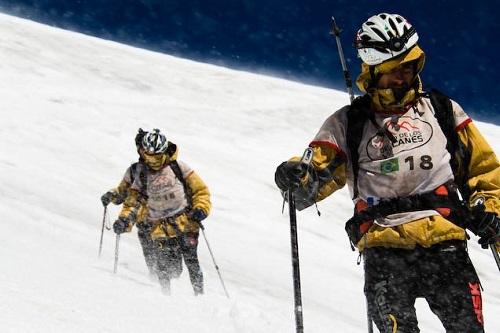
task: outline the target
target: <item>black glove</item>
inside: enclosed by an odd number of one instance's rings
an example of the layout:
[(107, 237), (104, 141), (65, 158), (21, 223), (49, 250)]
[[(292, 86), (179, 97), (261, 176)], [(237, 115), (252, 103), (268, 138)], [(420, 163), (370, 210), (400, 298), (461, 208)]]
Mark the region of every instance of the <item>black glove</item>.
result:
[(102, 195), (101, 199), (102, 205), (106, 207), (112, 200), (114, 196), (114, 193), (110, 191), (109, 191)]
[(300, 161), (288, 161), (284, 162), (277, 167), (275, 174), (275, 183), (282, 191), (286, 191), (290, 189), (298, 188), (300, 186), (301, 180), (306, 174), (308, 166)]
[(484, 250), (491, 244), (495, 244), (496, 242), (500, 240), (500, 220), (497, 215), (493, 213), (485, 212), (482, 218), (479, 222), (478, 227), (478, 232), (477, 234), (480, 238), (478, 242)]
[(115, 221), (113, 225), (113, 229), (116, 234), (120, 234), (125, 232), (128, 228), (130, 223), (127, 219), (123, 218), (119, 218), (119, 219)]
[(200, 222), (206, 218), (207, 216), (207, 214), (201, 209), (197, 208), (193, 210), (192, 210), (190, 214), (190, 219), (196, 222)]

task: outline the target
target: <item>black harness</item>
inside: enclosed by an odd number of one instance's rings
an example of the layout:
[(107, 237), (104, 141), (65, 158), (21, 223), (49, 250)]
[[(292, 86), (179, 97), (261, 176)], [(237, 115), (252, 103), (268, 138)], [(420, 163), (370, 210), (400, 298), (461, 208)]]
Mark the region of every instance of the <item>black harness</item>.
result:
[[(468, 225), (469, 215), (466, 202), (470, 195), (470, 191), (466, 183), (468, 176), (467, 170), (470, 160), (470, 154), (464, 145), (459, 139), (458, 134), (455, 130), (455, 123), (451, 101), (447, 96), (436, 90), (431, 91), (423, 96), (429, 97), (440, 127), (447, 139), (447, 149), (451, 156), (450, 164), (453, 171), (455, 180), (441, 186), (434, 191), (405, 197), (399, 197), (379, 200), (378, 204), (359, 210), (355, 210), (354, 216), (347, 221), (345, 228), (353, 247), (368, 229), (360, 230), (361, 225), (369, 221), (397, 213), (428, 210), (434, 210), (445, 213), (447, 219), (462, 227)], [(383, 136), (394, 143), (395, 138), (387, 128), (383, 128), (375, 122), (374, 115), (370, 108), (370, 99), (368, 94), (355, 99), (347, 113), (348, 124), (346, 136), (353, 173), (353, 199), (357, 198), (359, 193), (358, 189), (359, 155), (358, 151), (364, 130), (368, 119), (378, 129), (378, 135)]]

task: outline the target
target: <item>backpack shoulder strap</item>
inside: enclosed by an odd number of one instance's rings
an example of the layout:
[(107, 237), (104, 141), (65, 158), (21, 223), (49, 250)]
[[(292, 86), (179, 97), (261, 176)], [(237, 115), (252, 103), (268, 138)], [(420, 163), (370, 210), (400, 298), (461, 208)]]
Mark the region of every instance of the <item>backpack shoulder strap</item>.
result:
[(465, 199), (469, 197), (470, 192), (466, 183), (468, 176), (468, 167), (470, 159), (470, 154), (460, 140), (458, 134), (455, 129), (455, 121), (452, 104), (450, 98), (436, 89), (432, 89), (428, 95), (435, 112), (435, 116), (440, 126), (440, 127), (447, 139), (447, 143), (446, 148), (451, 156), (450, 163), (455, 178), (455, 182), (459, 189), (462, 195)]
[(183, 185), (184, 191), (188, 204), (189, 208), (193, 207), (192, 206), (192, 196), (191, 189), (189, 188), (178, 163), (177, 160), (172, 160), (169, 164), (171, 168), (175, 175)]
[(140, 181), (140, 193), (143, 197), (147, 198), (147, 175), (148, 177), (147, 171), (148, 173), (147, 168), (144, 163), (138, 162), (137, 162), (131, 165), (131, 173), (132, 185), (137, 176), (138, 177)]
[(432, 89), (429, 94), (430, 100), (435, 112), (435, 116), (439, 123), (440, 127), (444, 134), (447, 139), (447, 143), (446, 147), (451, 156), (451, 160), (450, 163), (455, 174), (457, 163), (455, 153), (457, 149), (458, 143), (458, 135), (455, 129), (455, 123), (454, 119), (452, 106), (451, 101), (448, 96), (435, 89)]
[(137, 168), (138, 162), (133, 163), (130, 167), (130, 184), (133, 184), (135, 179), (135, 174), (137, 170)]
[(357, 186), (359, 167), (359, 154), (358, 149), (360, 145), (365, 124), (368, 119), (369, 98), (368, 94), (363, 96), (358, 97), (353, 101), (347, 113), (347, 123), (346, 140), (349, 151), (353, 174), (353, 200), (358, 196), (358, 186)]

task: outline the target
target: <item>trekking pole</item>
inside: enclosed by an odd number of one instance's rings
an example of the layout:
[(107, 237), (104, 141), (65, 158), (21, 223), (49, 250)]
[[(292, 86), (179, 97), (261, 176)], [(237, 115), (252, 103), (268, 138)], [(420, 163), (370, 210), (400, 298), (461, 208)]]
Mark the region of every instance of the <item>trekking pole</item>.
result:
[[(346, 63), (344, 53), (342, 47), (340, 38), (340, 34), (342, 31), (337, 25), (334, 17), (332, 15), (332, 29), (330, 34), (335, 36), (336, 41), (339, 55), (341, 62), (343, 72), (348, 94), (349, 94), (350, 101), (352, 104), (354, 97), (352, 86), (352, 82)], [(373, 333), (373, 322), (370, 314), (367, 309), (367, 316), (368, 332)], [(368, 299), (366, 299), (367, 307), (368, 310)]]
[(119, 248), (120, 234), (116, 234), (115, 252), (114, 267), (113, 273), (116, 274), (117, 272), (118, 263), (119, 253)]
[(208, 249), (217, 272), (223, 288), (225, 294), (227, 298), (231, 298), (230, 297), (225, 286), (225, 284), (222, 277), (218, 266), (216, 262), (212, 251), (205, 233), (203, 224), (201, 222), (197, 222), (199, 225), (206, 243)]
[[(291, 241), (291, 252), (293, 273), (294, 295), (294, 307), (296, 330), (297, 333), (304, 333), (303, 316), (303, 312), (301, 294), (301, 290), (300, 269), (299, 260), (298, 241), (297, 228), (296, 209), (293, 189), (289, 189), (287, 192), (288, 203), (289, 207), (290, 227)], [(300, 162), (308, 166), (312, 160), (313, 152), (312, 148), (306, 148)]]
[(103, 238), (105, 225), (106, 222), (107, 206), (104, 207), (104, 212), (102, 221), (102, 225), (100, 239), (98, 255), (98, 258), (100, 258), (102, 253)]
[(330, 33), (330, 34), (335, 36), (336, 41), (339, 54), (343, 71), (344, 77), (344, 78), (351, 103), (354, 99), (354, 96), (352, 86), (352, 82), (346, 63), (342, 47), (340, 38), (340, 34), (342, 31), (337, 25), (335, 21), (335, 19), (332, 15), (332, 29)]
[(490, 248), (493, 254), (494, 259), (495, 259), (498, 268), (500, 271), (500, 259), (497, 248), (496, 244), (490, 244)]
[(294, 307), (296, 330), (297, 333), (301, 333), (304, 332), (301, 293), (300, 268), (299, 263), (298, 240), (297, 231), (296, 212), (294, 195), (292, 189), (288, 189), (288, 194), (289, 212), (290, 220), (291, 244), (292, 263), (293, 271), (294, 295)]

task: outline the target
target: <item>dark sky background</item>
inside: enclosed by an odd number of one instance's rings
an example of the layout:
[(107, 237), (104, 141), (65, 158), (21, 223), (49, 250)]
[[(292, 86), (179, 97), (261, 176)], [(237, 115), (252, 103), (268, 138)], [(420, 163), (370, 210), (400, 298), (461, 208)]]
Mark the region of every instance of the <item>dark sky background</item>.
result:
[(341, 89), (345, 87), (335, 41), (329, 34), (331, 26), (331, 16), (335, 16), (338, 23), (343, 29), (342, 42), (353, 80), (359, 73), (360, 64), (352, 44), (356, 30), (369, 16), (382, 12), (399, 13), (408, 19), (416, 28), (420, 38), (419, 43), (426, 53), (427, 59), (423, 74), (424, 88), (438, 88), (460, 103), (476, 119), (500, 122), (498, 95), (500, 74), (497, 58), (500, 53), (500, 10), (496, 0), (467, 1), (435, 0), (431, 1), (331, 0), (266, 0), (58, 0), (0, 0), (0, 11), (56, 26), (169, 54), (230, 67), (268, 74), (323, 86)]

